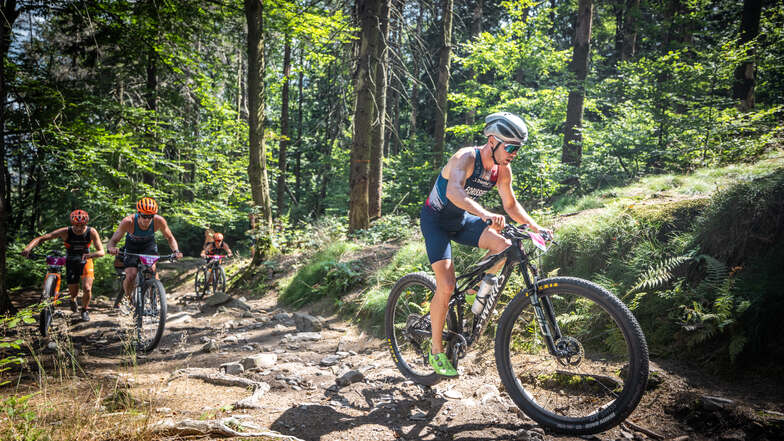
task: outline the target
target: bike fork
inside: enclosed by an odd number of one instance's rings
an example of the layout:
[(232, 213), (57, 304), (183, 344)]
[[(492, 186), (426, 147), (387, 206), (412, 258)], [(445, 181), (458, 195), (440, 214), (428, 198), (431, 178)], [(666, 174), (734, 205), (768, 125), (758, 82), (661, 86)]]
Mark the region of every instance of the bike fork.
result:
[(561, 333), (556, 322), (550, 299), (546, 297), (539, 299), (537, 292), (534, 290), (529, 297), (534, 310), (537, 322), (546, 342), (549, 351), (551, 355), (558, 357), (564, 356), (563, 351), (559, 351), (555, 345), (555, 341), (561, 338)]

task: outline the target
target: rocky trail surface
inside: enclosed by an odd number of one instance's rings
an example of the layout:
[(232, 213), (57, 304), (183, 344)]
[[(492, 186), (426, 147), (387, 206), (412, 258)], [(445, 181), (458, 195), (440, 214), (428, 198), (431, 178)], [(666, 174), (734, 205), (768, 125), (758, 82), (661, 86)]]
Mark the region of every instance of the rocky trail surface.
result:
[[(177, 275), (163, 268), (161, 279), (168, 280), (168, 317), (165, 335), (159, 348), (146, 355), (130, 355), (117, 328), (119, 314), (104, 297), (94, 303), (91, 322), (79, 322), (67, 313), (64, 319), (81, 372), (71, 380), (101, 384), (104, 397), (97, 405), (104, 414), (132, 414), (145, 419), (145, 439), (211, 439), (222, 437), (237, 439), (366, 440), (504, 440), (579, 439), (550, 433), (518, 411), (504, 391), (495, 368), (491, 342), (461, 361), (461, 377), (427, 389), (406, 380), (395, 367), (384, 342), (333, 315), (322, 317), (279, 307), (273, 294), (257, 299), (233, 298), (220, 293), (200, 301), (193, 296), (192, 269)], [(783, 386), (749, 379), (728, 380), (711, 377), (688, 367), (653, 361), (650, 389), (627, 423), (606, 432), (582, 439), (611, 440), (723, 440), (782, 439), (784, 417)], [(59, 349), (44, 341), (44, 356), (54, 357)]]

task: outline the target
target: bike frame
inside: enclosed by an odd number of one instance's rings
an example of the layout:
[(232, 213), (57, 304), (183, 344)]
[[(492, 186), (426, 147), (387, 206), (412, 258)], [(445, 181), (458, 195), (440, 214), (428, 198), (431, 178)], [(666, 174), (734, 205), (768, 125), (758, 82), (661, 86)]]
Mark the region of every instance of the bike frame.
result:
[[(494, 311), (510, 277), (515, 269), (522, 275), (525, 285), (515, 296), (526, 295), (529, 299), (534, 309), (538, 325), (545, 339), (549, 352), (556, 357), (568, 355), (567, 351), (557, 348), (555, 343), (562, 335), (555, 318), (549, 298), (539, 298), (537, 290), (540, 273), (523, 247), (523, 239), (530, 239), (530, 235), (513, 226), (509, 225), (504, 231), (504, 236), (512, 241), (512, 245), (500, 253), (488, 256), (470, 268), (462, 275), (456, 278), (455, 291), (448, 305), (448, 314), (455, 316), (456, 329), (449, 329), (442, 338), (454, 347), (453, 358), (462, 358), (469, 347), (479, 339), (489, 322), (492, 311)], [(466, 291), (479, 284), (485, 273), (502, 259), (506, 259), (502, 269), (498, 289), (489, 293), (483, 311), (474, 319), (470, 329), (463, 329), (466, 298)]]

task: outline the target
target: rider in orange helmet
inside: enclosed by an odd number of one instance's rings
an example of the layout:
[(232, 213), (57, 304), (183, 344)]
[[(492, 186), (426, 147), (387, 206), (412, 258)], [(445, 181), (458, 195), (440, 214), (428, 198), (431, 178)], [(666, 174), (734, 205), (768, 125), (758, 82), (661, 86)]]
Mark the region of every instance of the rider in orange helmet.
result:
[[(107, 245), (109, 254), (117, 255), (119, 251), (117, 244), (125, 233), (125, 252), (139, 254), (159, 254), (155, 240), (155, 232), (160, 231), (168, 243), (173, 253), (178, 258), (182, 257), (177, 242), (163, 217), (157, 214), (159, 208), (157, 203), (153, 198), (145, 197), (137, 202), (136, 206), (137, 212), (124, 218), (121, 222)], [(125, 292), (129, 297), (135, 286), (136, 281), (138, 257), (134, 256), (125, 256), (124, 262), (126, 278), (123, 283)]]
[[(44, 235), (37, 237), (30, 242), (20, 254), (28, 256), (34, 247), (41, 243), (52, 239), (59, 238), (63, 241), (66, 248), (66, 279), (71, 299), (70, 307), (73, 312), (77, 312), (77, 306), (76, 299), (78, 294), (80, 278), (83, 283), (83, 293), (81, 305), (81, 320), (90, 321), (88, 312), (94, 277), (93, 257), (103, 257), (105, 253), (97, 230), (88, 226), (89, 216), (85, 210), (77, 209), (70, 213), (71, 226), (61, 228)], [(91, 244), (95, 245), (96, 251), (91, 253), (89, 249)]]
[(233, 253), (228, 245), (224, 240), (223, 234), (218, 232), (213, 234), (212, 241), (205, 244), (200, 256), (205, 259), (207, 255), (213, 255), (221, 253), (222, 251), (225, 252), (228, 257), (232, 257)]

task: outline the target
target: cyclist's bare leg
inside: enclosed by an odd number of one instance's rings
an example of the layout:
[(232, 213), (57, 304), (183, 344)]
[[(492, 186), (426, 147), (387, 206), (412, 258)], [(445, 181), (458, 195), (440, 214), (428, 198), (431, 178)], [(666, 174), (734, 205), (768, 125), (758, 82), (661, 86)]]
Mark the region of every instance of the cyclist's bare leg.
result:
[(75, 303), (73, 304), (77, 304), (77, 298), (80, 286), (78, 282), (73, 284), (68, 284), (68, 288), (70, 299)]
[(124, 289), (127, 299), (133, 303), (131, 300), (131, 294), (135, 288), (136, 282), (136, 277), (139, 270), (135, 267), (125, 267), (125, 278), (123, 284)]
[[(485, 257), (502, 252), (511, 245), (511, 241), (503, 237), (494, 228), (487, 227), (483, 232), (479, 239), (478, 244), (480, 248), (488, 250), (488, 252)], [(505, 259), (502, 259), (494, 265), (494, 266), (487, 270), (488, 273), (497, 273), (501, 268), (505, 262)]]
[(88, 277), (86, 278), (82, 278), (83, 282), (82, 308), (87, 310), (91, 299), (92, 288), (94, 280), (93, 278)]
[(442, 339), (442, 333), (444, 326), (449, 301), (454, 291), (455, 285), (455, 270), (451, 259), (443, 259), (435, 262), (431, 265), (435, 274), (436, 280), (436, 292), (431, 302), (430, 309), (432, 331), (432, 344), (431, 353), (436, 354), (443, 352)]

